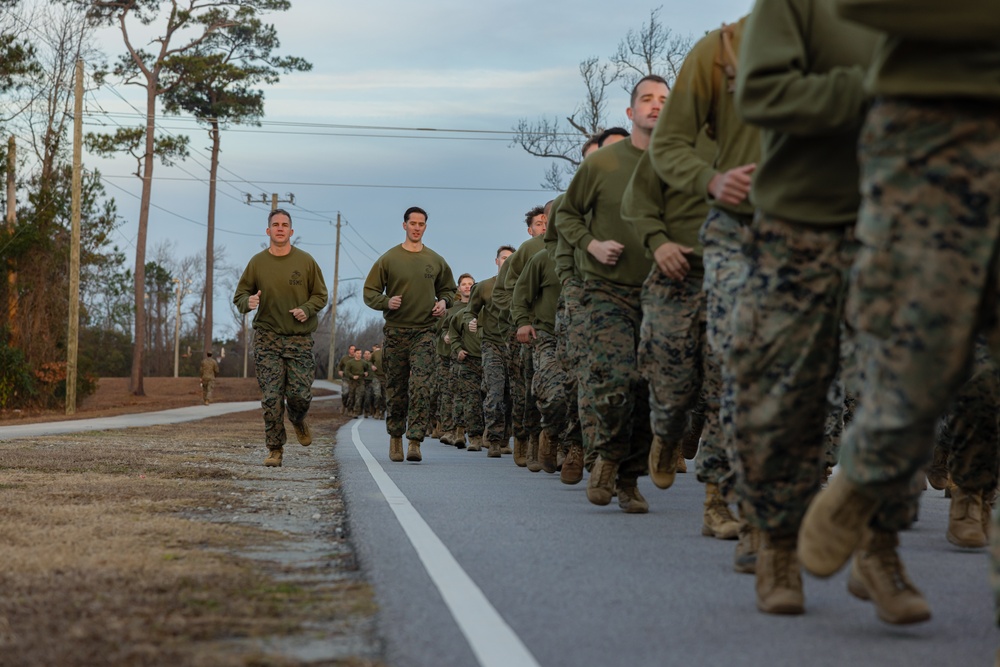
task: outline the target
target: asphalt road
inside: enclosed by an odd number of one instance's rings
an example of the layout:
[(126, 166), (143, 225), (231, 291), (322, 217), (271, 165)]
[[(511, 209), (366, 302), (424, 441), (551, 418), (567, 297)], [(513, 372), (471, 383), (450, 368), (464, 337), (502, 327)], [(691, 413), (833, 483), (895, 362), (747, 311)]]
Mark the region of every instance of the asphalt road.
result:
[(393, 667), (556, 666), (669, 666), (790, 667), (920, 665), (975, 667), (992, 665), (1000, 636), (994, 623), (986, 550), (964, 551), (951, 546), (944, 538), (949, 503), (938, 490), (925, 493), (916, 529), (904, 534), (901, 553), (911, 575), (932, 604), (933, 620), (916, 626), (891, 626), (878, 621), (872, 606), (846, 593), (846, 570), (828, 580), (805, 578), (807, 614), (795, 618), (761, 615), (754, 607), (753, 577), (732, 572), (733, 543), (700, 536), (703, 489), (692, 473), (681, 475), (673, 488), (661, 492), (644, 478), (639, 487), (652, 505), (648, 515), (624, 515), (615, 504), (602, 508), (587, 503), (583, 484), (566, 487), (555, 476), (518, 469), (509, 456), (498, 460), (426, 440), (423, 463), (390, 463), (383, 421), (355, 420), (339, 431), (336, 450), (349, 513), (350, 530), (364, 570), (376, 590), (387, 663)]

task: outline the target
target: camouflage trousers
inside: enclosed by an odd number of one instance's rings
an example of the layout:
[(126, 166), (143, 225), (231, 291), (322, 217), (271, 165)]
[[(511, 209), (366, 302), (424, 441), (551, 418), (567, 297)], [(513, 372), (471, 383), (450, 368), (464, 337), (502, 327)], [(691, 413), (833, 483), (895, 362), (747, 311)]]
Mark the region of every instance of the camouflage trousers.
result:
[(641, 290), (642, 320), (638, 353), (638, 363), (649, 386), (649, 404), (653, 433), (665, 442), (680, 443), (695, 423), (701, 428), (701, 419), (691, 420), (693, 411), (703, 409), (705, 418), (696, 463), (699, 482), (719, 484), (731, 469), (719, 427), (719, 399), (721, 392), (721, 374), (716, 357), (710, 352), (707, 340), (706, 305), (702, 276), (689, 276), (680, 282), (669, 279), (655, 264)]
[(505, 444), (510, 440), (510, 390), (507, 373), (507, 345), (485, 340), (481, 342), (483, 379), (482, 383), (483, 399), (482, 408), (486, 443), (495, 442)]
[(467, 435), (471, 437), (481, 436), (484, 431), (483, 402), (483, 370), (481, 357), (467, 355), (463, 361), (453, 360), (452, 364), (454, 369), (454, 390), (455, 420), (458, 426), (463, 427)]
[(202, 378), (201, 383), (203, 398), (203, 402), (210, 403), (212, 399), (214, 390), (215, 380), (214, 378)]
[(392, 437), (401, 437), (405, 434), (407, 439), (422, 442), (429, 428), (429, 419), (431, 384), (433, 380), (435, 350), (433, 329), (410, 329), (385, 326), (384, 330), (383, 367), (386, 377), (387, 414), (386, 419), (387, 432)]
[[(557, 356), (567, 373), (570, 384), (568, 390), (574, 392), (576, 397), (577, 413), (591, 410), (588, 397), (578, 388), (586, 351), (589, 345), (582, 305), (584, 293), (582, 280), (571, 278), (562, 285), (556, 317), (555, 330), (557, 341)], [(588, 430), (588, 426), (580, 423), (581, 437), (585, 450), (589, 453), (588, 471), (596, 457), (590, 444), (594, 437)]]
[(1000, 404), (1000, 371), (983, 340), (976, 343), (973, 376), (963, 385), (954, 400), (950, 409), (939, 421), (937, 446), (943, 448), (948, 456), (948, 469), (953, 482), (959, 487), (968, 491), (991, 491), (997, 487), (1000, 446), (1000, 422), (997, 417)]
[(347, 410), (350, 416), (357, 417), (362, 409), (363, 399), (362, 381), (360, 379), (356, 380), (351, 377), (346, 380), (350, 398), (347, 404)]
[(516, 331), (512, 331), (507, 343), (509, 367), (508, 374), (510, 385), (511, 406), (512, 414), (512, 429), (514, 437), (526, 439), (532, 435), (537, 435), (540, 431), (540, 417), (531, 387), (533, 372), (531, 346), (520, 343), (516, 338)]
[(371, 382), (371, 387), (373, 398), (373, 409), (376, 414), (382, 413), (385, 409), (384, 379), (376, 375)]
[(286, 403), (289, 419), (294, 423), (301, 423), (306, 417), (312, 400), (311, 386), (316, 372), (312, 353), (313, 340), (311, 335), (280, 335), (264, 330), (254, 330), (253, 349), (257, 380), (262, 393), (262, 407), (265, 429), (265, 441), (268, 449), (278, 449), (283, 447), (287, 440), (284, 419)]
[(581, 444), (581, 436), (575, 389), (571, 380), (572, 374), (567, 373), (557, 354), (558, 340), (554, 335), (543, 331), (537, 331), (537, 337), (533, 346), (533, 364), (534, 368), (533, 391), (540, 414), (540, 422), (541, 428), (552, 442), (564, 453), (574, 444)]
[(1000, 351), (998, 311), (1000, 304), (1000, 114), (997, 105), (970, 101), (948, 102), (886, 99), (878, 101), (869, 112), (860, 142), (862, 204), (856, 233), (863, 244), (852, 271), (846, 316), (857, 331), (864, 361), (861, 393), (855, 419), (842, 436), (841, 465), (850, 480), (881, 492), (902, 487), (930, 461), (935, 435), (935, 422), (971, 375), (976, 337), (982, 335), (995, 355)]
[(437, 398), (436, 419), (442, 430), (446, 432), (452, 431), (457, 427), (454, 396), (455, 392), (456, 374), (455, 361), (449, 357), (436, 355), (437, 364), (435, 368), (435, 374), (433, 382), (436, 389), (435, 394)]
[(593, 433), (591, 449), (604, 459), (619, 462), (619, 476), (627, 479), (648, 473), (648, 458), (652, 437), (649, 416), (649, 390), (638, 368), (637, 353), (642, 315), (640, 303), (641, 288), (621, 286), (598, 280), (586, 280), (582, 316), (585, 320), (589, 342), (578, 389), (585, 395), (590, 409), (580, 408), (580, 422)]

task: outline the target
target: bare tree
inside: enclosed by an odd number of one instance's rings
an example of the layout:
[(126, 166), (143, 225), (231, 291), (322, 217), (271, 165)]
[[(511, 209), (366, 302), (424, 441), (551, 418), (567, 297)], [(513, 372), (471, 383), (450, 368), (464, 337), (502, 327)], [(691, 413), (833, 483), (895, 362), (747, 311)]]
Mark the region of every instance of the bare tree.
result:
[(692, 36), (678, 36), (660, 21), (659, 14), (662, 6), (650, 11), (650, 21), (637, 30), (630, 30), (620, 42), (614, 55), (607, 62), (593, 56), (580, 62), (579, 70), (585, 91), (584, 99), (565, 120), (565, 126), (558, 118), (520, 119), (513, 128), (512, 146), (518, 146), (533, 156), (553, 160), (543, 175), (542, 187), (556, 191), (564, 190), (565, 179), (570, 178), (582, 160), (581, 147), (586, 140), (607, 128), (608, 89), (616, 82), (629, 91), (642, 76), (658, 74), (672, 83), (687, 53), (693, 44)]

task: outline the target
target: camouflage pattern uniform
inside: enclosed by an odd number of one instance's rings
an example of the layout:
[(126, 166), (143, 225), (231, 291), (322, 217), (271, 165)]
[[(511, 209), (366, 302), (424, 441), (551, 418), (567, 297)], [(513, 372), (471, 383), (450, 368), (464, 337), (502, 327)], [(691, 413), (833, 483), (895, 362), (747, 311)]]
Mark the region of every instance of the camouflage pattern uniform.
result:
[(254, 329), (253, 351), (258, 383), (262, 393), (262, 408), (265, 427), (265, 442), (269, 450), (282, 448), (287, 440), (284, 418), (286, 402), (289, 419), (294, 423), (301, 423), (306, 417), (312, 397), (311, 387), (315, 374), (313, 354), (313, 340), (311, 335), (281, 335), (262, 329)]
[(507, 444), (510, 438), (511, 418), (511, 408), (510, 385), (508, 381), (508, 351), (506, 345), (483, 339), (481, 360), (483, 376), (482, 390), (483, 394), (482, 410), (484, 419), (485, 442), (496, 442)]
[(200, 373), (204, 404), (208, 405), (212, 401), (215, 379), (219, 371), (219, 366), (217, 361), (211, 357), (207, 357), (200, 363)]
[(464, 428), (466, 434), (469, 438), (480, 436), (484, 433), (483, 400), (483, 370), (481, 357), (467, 355), (464, 360), (453, 359), (452, 363), (454, 370), (454, 389), (455, 421)]
[(537, 337), (532, 348), (535, 372), (533, 379), (533, 394), (536, 398), (541, 418), (540, 424), (552, 443), (556, 443), (560, 452), (567, 453), (571, 445), (582, 444), (575, 392), (576, 388), (571, 374), (565, 368), (558, 358), (557, 350), (558, 344), (556, 336), (541, 330), (536, 330)]
[(434, 370), (434, 331), (430, 329), (414, 329), (386, 326), (383, 331), (385, 344), (383, 354), (387, 384), (387, 410), (386, 425), (388, 434), (393, 437), (401, 437), (405, 435), (406, 439), (422, 442), (429, 428), (430, 390)]

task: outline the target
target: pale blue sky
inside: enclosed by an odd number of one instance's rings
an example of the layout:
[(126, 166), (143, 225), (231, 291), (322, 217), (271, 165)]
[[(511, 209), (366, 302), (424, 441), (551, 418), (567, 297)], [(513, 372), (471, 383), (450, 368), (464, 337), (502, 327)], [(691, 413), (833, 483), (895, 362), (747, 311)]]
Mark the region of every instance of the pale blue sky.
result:
[[(336, 211), (341, 211), (348, 225), (342, 232), (341, 280), (365, 276), (377, 254), (402, 241), (401, 214), (410, 204), (429, 210), (427, 245), (445, 256), (457, 274), (469, 271), (479, 280), (493, 275), (495, 247), (505, 242), (516, 246), (526, 238), (524, 211), (553, 197), (539, 188), (547, 162), (509, 146), (509, 134), (440, 135), (461, 139), (427, 138), (429, 133), (325, 127), (316, 124), (413, 128), (434, 128), (508, 132), (520, 117), (565, 116), (584, 98), (577, 64), (589, 56), (608, 57), (628, 30), (644, 24), (657, 1), (620, 0), (614, 3), (508, 0), (473, 3), (450, 0), (376, 0), (363, 3), (293, 0), (291, 12), (271, 17), (279, 30), (283, 54), (302, 56), (315, 65), (310, 73), (291, 75), (266, 92), (266, 125), (261, 128), (233, 128), (223, 134), (222, 173), (216, 217), (216, 244), (225, 246), (227, 263), (241, 267), (265, 243), (266, 205), (246, 206), (242, 193), (294, 193), (293, 225), (301, 247), (317, 257), (329, 282), (333, 273)], [(150, 219), (148, 257), (159, 242), (170, 240), (181, 257), (204, 251), (207, 198), (207, 139), (192, 121), (163, 118), (161, 131), (191, 136), (193, 158), (173, 169), (156, 165), (153, 199), (154, 208)], [(751, 10), (751, 0), (663, 0), (660, 18), (678, 34), (698, 36)], [(132, 263), (140, 181), (128, 175), (135, 163), (85, 156), (86, 165), (100, 167), (127, 223), (119, 239)], [(137, 87), (120, 87), (88, 97), (88, 110), (135, 114), (143, 99)], [(227, 306), (231, 295), (216, 276), (216, 336), (232, 328)], [(615, 87), (609, 105), (611, 119), (623, 122), (628, 94)], [(101, 43), (110, 54), (121, 47), (119, 33), (108, 30)], [(135, 120), (117, 115), (105, 123), (135, 124)]]

